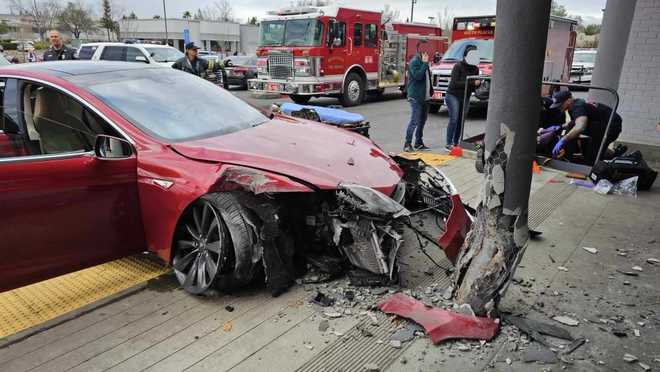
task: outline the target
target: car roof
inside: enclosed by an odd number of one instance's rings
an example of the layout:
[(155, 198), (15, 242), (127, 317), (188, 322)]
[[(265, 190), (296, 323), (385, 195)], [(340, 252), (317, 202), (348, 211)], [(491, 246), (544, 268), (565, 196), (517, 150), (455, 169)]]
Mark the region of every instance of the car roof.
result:
[(157, 44), (135, 43), (131, 43), (111, 42), (95, 42), (91, 43), (87, 43), (81, 44), (81, 47), (86, 46), (136, 46), (145, 47), (166, 48), (173, 48), (170, 46)]
[(147, 69), (162, 69), (163, 67), (150, 65), (139, 63), (135, 63), (104, 61), (84, 61), (58, 61), (12, 65), (0, 67), (0, 75), (3, 71), (10, 70), (17, 70), (41, 73), (62, 77), (104, 73), (120, 71)]

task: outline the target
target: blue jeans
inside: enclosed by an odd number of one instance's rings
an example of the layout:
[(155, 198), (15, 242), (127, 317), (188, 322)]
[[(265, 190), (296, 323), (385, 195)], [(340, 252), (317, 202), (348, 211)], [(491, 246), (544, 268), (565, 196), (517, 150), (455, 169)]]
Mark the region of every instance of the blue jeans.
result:
[(413, 134), (415, 134), (415, 146), (423, 145), (423, 134), (424, 128), (428, 115), (428, 105), (426, 101), (419, 101), (409, 97), (409, 101), (411, 109), (411, 118), (406, 130), (405, 145), (411, 145), (412, 143)]
[[(461, 132), (461, 117), (464, 104), (462, 99), (451, 94), (446, 94), (445, 100), (448, 110), (449, 121), (446, 134), (446, 145), (458, 145), (460, 140)], [(469, 107), (466, 107), (465, 114), (467, 114)]]

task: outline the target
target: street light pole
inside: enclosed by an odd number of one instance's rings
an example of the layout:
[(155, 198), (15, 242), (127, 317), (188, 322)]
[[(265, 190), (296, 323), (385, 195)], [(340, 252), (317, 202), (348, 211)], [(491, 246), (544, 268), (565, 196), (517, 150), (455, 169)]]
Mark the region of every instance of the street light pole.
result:
[(410, 22), (413, 23), (414, 9), (415, 3), (416, 5), (417, 0), (411, 0), (411, 7)]
[(168, 33), (167, 22), (166, 5), (165, 0), (163, 0), (163, 6), (164, 18), (165, 36), (165, 44), (168, 45), (169, 45), (169, 40)]

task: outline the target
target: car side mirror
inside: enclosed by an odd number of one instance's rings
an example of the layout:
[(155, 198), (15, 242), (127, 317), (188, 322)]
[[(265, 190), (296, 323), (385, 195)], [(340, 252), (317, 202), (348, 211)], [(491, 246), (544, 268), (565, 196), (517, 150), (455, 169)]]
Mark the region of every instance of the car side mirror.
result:
[(106, 135), (97, 135), (94, 150), (95, 154), (98, 159), (109, 160), (117, 160), (129, 158), (134, 154), (133, 146), (127, 141), (123, 139)]
[(149, 64), (147, 63), (149, 63), (148, 59), (144, 56), (136, 56), (135, 59), (136, 62), (141, 62)]

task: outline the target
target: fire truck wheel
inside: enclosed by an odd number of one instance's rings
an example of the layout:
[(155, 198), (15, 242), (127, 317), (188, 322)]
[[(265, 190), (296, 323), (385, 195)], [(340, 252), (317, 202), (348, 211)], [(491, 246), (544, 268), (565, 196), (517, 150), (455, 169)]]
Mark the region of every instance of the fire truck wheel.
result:
[(441, 105), (439, 104), (429, 104), (429, 113), (436, 114), (434, 113), (438, 113), (441, 107)]
[(298, 104), (299, 104), (303, 105), (308, 103), (310, 101), (311, 97), (312, 96), (304, 95), (290, 95), (291, 100)]
[(363, 80), (357, 73), (352, 72), (348, 74), (348, 75), (344, 83), (344, 87), (342, 95), (340, 97), (340, 101), (343, 107), (347, 107), (359, 105), (363, 101), (365, 94), (365, 84)]

